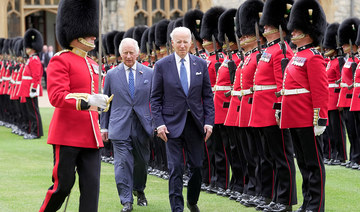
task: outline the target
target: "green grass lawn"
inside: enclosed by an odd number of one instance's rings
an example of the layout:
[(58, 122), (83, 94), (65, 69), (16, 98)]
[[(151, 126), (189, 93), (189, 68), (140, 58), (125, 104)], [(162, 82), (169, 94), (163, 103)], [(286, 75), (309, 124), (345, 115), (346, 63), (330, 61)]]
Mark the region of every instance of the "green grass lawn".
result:
[[(46, 143), (46, 137), (50, 120), (53, 112), (53, 108), (40, 108), (41, 112), (45, 136), (37, 140), (24, 140), (22, 137), (12, 134), (10, 129), (4, 127), (0, 127), (0, 212), (21, 212), (38, 211), (41, 205), (48, 187), (52, 185), (51, 176), (53, 166), (52, 151), (52, 147)], [(326, 211), (341, 212), (360, 211), (360, 171), (346, 169), (339, 166), (326, 166), (326, 201), (325, 205)], [(107, 212), (120, 211), (122, 207), (120, 203), (115, 184), (113, 166), (109, 164), (102, 163), (101, 176), (101, 183), (99, 205), (99, 212)], [(147, 207), (140, 207), (134, 204), (134, 211), (170, 211), (170, 207), (168, 197), (168, 181), (163, 180), (149, 175), (146, 190), (145, 190), (149, 204)], [(217, 211), (221, 212), (244, 211), (256, 211), (252, 208), (247, 208), (235, 202), (219, 196), (202, 192), (200, 198), (198, 205), (202, 211)], [(76, 182), (72, 191), (67, 211), (72, 212), (78, 211), (78, 204), (79, 194), (78, 183)], [(302, 204), (301, 183), (301, 175), (297, 170), (297, 184), (298, 202)], [(184, 189), (184, 195), (186, 199), (186, 189)], [(299, 205), (293, 208), (297, 209)]]

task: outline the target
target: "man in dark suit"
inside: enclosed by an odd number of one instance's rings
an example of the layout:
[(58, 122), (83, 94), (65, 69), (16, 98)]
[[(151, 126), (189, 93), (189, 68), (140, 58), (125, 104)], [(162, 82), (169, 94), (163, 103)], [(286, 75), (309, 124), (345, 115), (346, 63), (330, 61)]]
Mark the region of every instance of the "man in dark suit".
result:
[(169, 181), (169, 198), (172, 211), (183, 211), (184, 206), (184, 202), (182, 194), (183, 183), (182, 179), (183, 173), (183, 148), (187, 156), (187, 163), (189, 167), (191, 177), (188, 183), (187, 202), (187, 207), (192, 211), (199, 211), (197, 204), (200, 192), (201, 184), (201, 171), (204, 149), (203, 142), (209, 138), (212, 132), (212, 127), (214, 123), (214, 108), (213, 97), (206, 62), (202, 59), (193, 55), (188, 54), (191, 44), (191, 33), (189, 29), (185, 27), (176, 27), (171, 34), (172, 46), (176, 52), (156, 62), (154, 70), (151, 98), (151, 109), (157, 130), (157, 134), (166, 144), (167, 157), (170, 176)]
[(139, 54), (139, 49), (137, 41), (131, 38), (124, 38), (120, 44), (119, 51), (123, 60), (120, 65), (108, 71), (105, 81), (104, 90), (104, 94), (114, 95), (113, 102), (111, 103), (109, 111), (101, 114), (102, 139), (105, 141), (111, 140), (114, 147), (115, 178), (119, 195), (121, 202), (124, 206), (122, 211), (132, 211), (133, 198), (132, 191), (138, 198), (136, 203), (140, 206), (147, 206), (147, 201), (144, 193), (147, 177), (147, 167), (150, 156), (149, 145), (150, 138), (153, 134), (154, 128), (149, 106), (153, 70), (135, 61)]

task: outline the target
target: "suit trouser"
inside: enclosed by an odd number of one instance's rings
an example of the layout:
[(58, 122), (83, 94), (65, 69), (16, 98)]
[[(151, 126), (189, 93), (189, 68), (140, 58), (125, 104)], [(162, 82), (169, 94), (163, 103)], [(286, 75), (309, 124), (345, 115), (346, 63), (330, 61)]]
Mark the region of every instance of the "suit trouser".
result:
[(179, 138), (168, 138), (166, 145), (169, 172), (170, 176), (169, 181), (169, 198), (172, 212), (184, 211), (184, 202), (182, 193), (183, 187), (183, 174), (184, 170), (183, 153), (183, 147), (188, 159), (187, 164), (190, 170), (187, 193), (187, 200), (191, 205), (197, 204), (199, 198), (202, 178), (201, 175), (201, 171), (204, 151), (203, 149), (204, 135), (198, 128), (190, 112), (188, 112), (184, 129)]
[(214, 169), (215, 169), (214, 163), (215, 165), (214, 152), (214, 142), (213, 135), (211, 135), (207, 142), (203, 144), (204, 148), (204, 156), (202, 170), (202, 182), (206, 184), (207, 185), (214, 185), (216, 180), (215, 173)]
[(269, 152), (273, 166), (275, 180), (274, 185), (275, 194), (277, 194), (273, 196), (273, 202), (281, 203), (287, 205), (293, 205), (297, 204), (296, 181), (296, 174), (293, 155), (293, 147), (289, 130), (286, 129), (282, 130), (276, 125), (272, 126), (258, 128), (264, 139), (263, 147)]
[[(215, 167), (216, 183), (216, 187), (224, 189), (228, 189), (229, 175), (229, 157), (231, 157), (229, 147), (229, 138), (228, 133), (226, 129), (228, 127), (221, 124), (215, 124), (213, 130), (213, 137), (215, 144)], [(227, 149), (228, 151), (225, 150)]]
[(323, 161), (323, 153), (321, 148), (321, 144), (322, 140), (321, 136), (315, 136), (313, 127), (306, 127), (302, 128), (290, 128), (293, 143), (297, 161), (300, 171), (302, 175), (303, 181), (302, 187), (303, 199), (302, 209), (305, 210), (318, 211), (320, 212), (324, 211), (325, 193), (325, 169)]
[[(346, 140), (345, 125), (342, 117), (342, 113), (338, 110), (329, 110), (328, 113), (329, 124), (327, 128), (328, 133), (329, 137), (330, 145), (329, 151), (330, 153), (328, 156), (333, 159), (337, 159), (341, 161), (345, 161), (347, 159), (346, 148)], [(324, 152), (324, 157), (326, 157), (325, 153)], [(326, 142), (325, 139), (324, 142)], [(326, 150), (325, 147), (324, 150)]]
[(360, 156), (360, 152), (359, 145), (360, 139), (358, 136), (358, 134), (356, 128), (355, 116), (354, 112), (350, 111), (349, 112), (349, 108), (344, 108), (343, 110), (345, 122), (346, 129), (350, 144), (350, 161), (355, 162), (359, 162)]
[(122, 204), (129, 203), (127, 202), (133, 203), (133, 198), (132, 191), (138, 191), (143, 192), (146, 186), (147, 176), (147, 167), (150, 155), (149, 142), (149, 138), (135, 114), (133, 112), (133, 119), (131, 123), (131, 134), (128, 139), (124, 140), (112, 140), (114, 149), (114, 163), (115, 179), (119, 196)]
[(52, 178), (54, 184), (49, 188), (44, 201), (40, 209), (40, 212), (44, 211), (48, 211), (50, 212), (59, 210), (65, 199), (69, 194), (75, 182), (75, 174), (77, 171), (79, 178), (80, 197), (79, 210), (81, 212), (96, 212), (98, 209), (98, 205), (100, 182), (100, 168), (101, 164), (100, 157), (100, 153), (98, 149), (83, 148), (57, 145), (53, 145), (54, 163), (53, 174)]
[(43, 130), (41, 116), (39, 110), (38, 101), (38, 97), (30, 98), (31, 97), (26, 97), (26, 105), (27, 113), (29, 124), (29, 133), (38, 137), (43, 136)]

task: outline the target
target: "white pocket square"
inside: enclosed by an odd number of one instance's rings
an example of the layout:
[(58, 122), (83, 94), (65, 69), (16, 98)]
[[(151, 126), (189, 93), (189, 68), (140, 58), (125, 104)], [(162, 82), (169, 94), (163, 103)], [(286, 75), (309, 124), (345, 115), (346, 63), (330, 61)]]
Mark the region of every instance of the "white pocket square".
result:
[(203, 73), (199, 72), (196, 72), (196, 75), (201, 75)]

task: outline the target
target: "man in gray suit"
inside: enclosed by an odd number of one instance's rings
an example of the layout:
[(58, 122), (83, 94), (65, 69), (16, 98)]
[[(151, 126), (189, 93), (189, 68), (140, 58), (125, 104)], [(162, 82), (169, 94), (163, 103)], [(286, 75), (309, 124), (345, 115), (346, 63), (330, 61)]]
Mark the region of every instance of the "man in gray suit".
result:
[(119, 195), (121, 202), (124, 206), (122, 212), (132, 211), (133, 198), (132, 191), (137, 198), (137, 204), (141, 206), (146, 206), (147, 202), (144, 192), (147, 176), (147, 165), (150, 156), (149, 145), (149, 141), (152, 136), (154, 130), (152, 118), (150, 110), (150, 98), (152, 79), (152, 70), (136, 61), (139, 54), (139, 49), (137, 41), (131, 38), (124, 38), (120, 44), (119, 51), (123, 60), (121, 64), (107, 72), (104, 88), (104, 94), (114, 95), (109, 111), (101, 114), (101, 119), (102, 139), (105, 141), (111, 140), (114, 147), (114, 160), (115, 178)]

